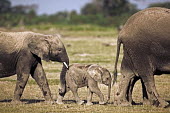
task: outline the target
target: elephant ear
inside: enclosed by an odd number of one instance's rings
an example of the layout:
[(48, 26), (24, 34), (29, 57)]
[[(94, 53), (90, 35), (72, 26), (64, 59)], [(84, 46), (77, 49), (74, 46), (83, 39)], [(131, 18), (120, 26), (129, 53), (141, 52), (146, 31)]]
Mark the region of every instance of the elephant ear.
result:
[(41, 58), (42, 60), (49, 61), (50, 46), (48, 41), (46, 39), (40, 38), (34, 38), (36, 39), (32, 39), (32, 40), (28, 45), (29, 48), (31, 52), (32, 53), (37, 56)]
[(89, 67), (88, 72), (91, 77), (96, 81), (100, 83), (102, 83), (102, 73), (98, 68), (94, 67)]

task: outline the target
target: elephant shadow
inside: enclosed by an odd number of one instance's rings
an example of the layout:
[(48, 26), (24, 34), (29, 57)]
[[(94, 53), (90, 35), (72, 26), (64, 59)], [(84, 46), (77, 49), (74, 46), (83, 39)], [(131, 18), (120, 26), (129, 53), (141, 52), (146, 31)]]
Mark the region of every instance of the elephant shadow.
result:
[[(38, 103), (45, 102), (45, 100), (31, 99), (21, 99), (21, 102), (25, 104), (29, 104)], [(12, 99), (3, 99), (5, 100), (0, 100), (0, 104), (1, 102), (4, 103), (8, 103), (12, 102)]]
[[(21, 99), (21, 103), (22, 102), (26, 104), (31, 104), (45, 102), (45, 100), (33, 99)], [(74, 100), (64, 100), (62, 101), (66, 104), (72, 104), (77, 102)], [(3, 99), (5, 100), (0, 100), (0, 103), (9, 103), (13, 100), (11, 99)], [(95, 105), (99, 104), (99, 102), (94, 101), (92, 102), (94, 106)], [(167, 100), (167, 101), (169, 104), (166, 108), (169, 108), (170, 107), (170, 100)], [(136, 104), (132, 104), (135, 105), (142, 105), (142, 103), (134, 103)], [(108, 102), (110, 103), (106, 103), (109, 104), (114, 104), (114, 102)], [(84, 100), (85, 105), (87, 102), (87, 100)]]
[[(76, 105), (76, 101), (74, 100), (63, 100), (64, 104), (71, 104), (75, 103)], [(92, 105), (99, 105), (99, 103), (100, 102), (96, 101), (91, 102), (94, 104)], [(110, 104), (113, 104), (113, 102), (110, 102), (104, 105)], [(84, 102), (85, 105), (87, 102), (87, 100), (83, 100)]]

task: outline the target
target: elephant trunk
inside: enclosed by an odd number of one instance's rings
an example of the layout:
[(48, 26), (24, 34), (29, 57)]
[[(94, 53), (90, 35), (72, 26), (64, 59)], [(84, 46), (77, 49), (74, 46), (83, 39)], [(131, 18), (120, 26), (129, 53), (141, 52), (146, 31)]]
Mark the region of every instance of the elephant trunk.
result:
[(66, 73), (69, 68), (69, 60), (65, 60), (67, 61), (63, 62), (63, 65), (62, 70), (60, 74), (60, 82), (61, 88), (59, 89), (59, 93), (61, 96), (65, 94), (66, 92), (66, 78), (65, 80)]
[(111, 89), (111, 80), (110, 83), (108, 85), (108, 96), (107, 103), (110, 99)]

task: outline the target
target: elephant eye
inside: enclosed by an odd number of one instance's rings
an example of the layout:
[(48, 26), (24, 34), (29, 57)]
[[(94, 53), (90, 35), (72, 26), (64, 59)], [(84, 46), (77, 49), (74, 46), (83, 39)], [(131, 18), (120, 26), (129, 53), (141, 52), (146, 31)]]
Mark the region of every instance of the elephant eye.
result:
[(60, 48), (56, 49), (60, 52), (63, 50)]

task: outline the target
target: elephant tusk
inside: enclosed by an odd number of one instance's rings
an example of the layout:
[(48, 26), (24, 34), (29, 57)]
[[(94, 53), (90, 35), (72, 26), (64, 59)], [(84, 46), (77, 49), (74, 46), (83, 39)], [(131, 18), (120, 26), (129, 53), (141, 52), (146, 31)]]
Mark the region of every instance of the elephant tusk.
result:
[(65, 63), (67, 62), (63, 62), (63, 63), (68, 70), (69, 68), (69, 66)]

